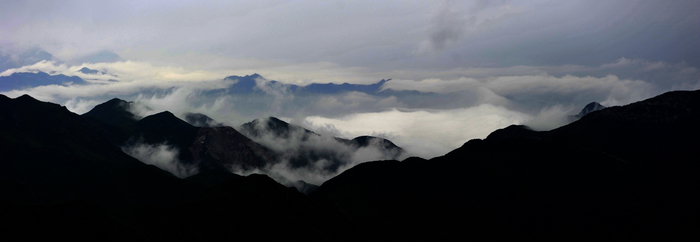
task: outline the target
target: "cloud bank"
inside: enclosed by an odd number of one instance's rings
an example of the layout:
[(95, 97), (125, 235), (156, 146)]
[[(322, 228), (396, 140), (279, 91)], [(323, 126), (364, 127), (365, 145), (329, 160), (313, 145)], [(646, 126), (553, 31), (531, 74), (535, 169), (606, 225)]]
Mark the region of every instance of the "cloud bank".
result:
[(414, 155), (426, 158), (430, 158), (444, 154), (471, 139), (484, 138), (492, 131), (513, 124), (519, 124), (531, 118), (529, 115), (488, 104), (484, 104), (475, 107), (451, 110), (419, 111), (403, 111), (395, 110), (377, 113), (358, 113), (338, 118), (328, 118), (317, 116), (310, 116), (305, 119), (313, 130), (316, 127), (324, 128), (330, 126), (338, 130), (346, 137), (351, 137), (368, 134), (388, 138), (401, 147), (405, 148)]

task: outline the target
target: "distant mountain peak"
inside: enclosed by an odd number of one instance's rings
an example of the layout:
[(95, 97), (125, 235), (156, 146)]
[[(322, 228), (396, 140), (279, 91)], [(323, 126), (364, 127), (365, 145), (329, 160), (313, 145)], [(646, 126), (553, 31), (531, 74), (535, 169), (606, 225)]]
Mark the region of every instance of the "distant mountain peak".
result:
[(279, 137), (288, 138), (291, 133), (298, 131), (303, 131), (303, 136), (313, 135), (311, 134), (318, 135), (317, 134), (300, 126), (288, 123), (275, 117), (269, 116), (271, 117), (256, 119), (250, 122), (246, 123), (241, 126), (241, 131), (253, 137), (257, 137), (269, 133)]
[(149, 117), (155, 118), (162, 117), (169, 117), (167, 118), (173, 117), (177, 118), (174, 114), (169, 111), (164, 111), (148, 116)]
[(97, 105), (91, 110), (83, 115), (83, 116), (96, 118), (97, 119), (110, 124), (119, 126), (134, 123), (138, 118), (131, 110), (133, 102), (129, 102), (115, 97), (106, 102)]
[(569, 122), (573, 122), (580, 119), (585, 116), (595, 111), (598, 111), (606, 108), (606, 107), (597, 102), (592, 102), (588, 104), (577, 114), (568, 116)]
[(84, 67), (78, 71), (85, 74), (99, 74), (100, 72), (100, 71), (87, 68), (88, 67)]
[(588, 104), (587, 104), (578, 114), (574, 116), (577, 119), (579, 119), (588, 114), (595, 111), (601, 110), (606, 108), (606, 107), (597, 102), (592, 102)]
[[(330, 94), (348, 92), (378, 93), (385, 82), (386, 83), (392, 79), (383, 79), (378, 82), (371, 84), (353, 84), (345, 82), (341, 84), (329, 83), (313, 83), (303, 86), (292, 84), (287, 84), (279, 82), (270, 79), (265, 85), (270, 85), (276, 88), (283, 88), (292, 93), (309, 93)], [(232, 80), (237, 81), (228, 88), (228, 92), (236, 93), (251, 94), (249, 93), (263, 92), (256, 88), (257, 84), (255, 80), (263, 77), (255, 72), (253, 75), (239, 76), (232, 75), (224, 78), (224, 80)]]
[(128, 105), (130, 102), (120, 99), (115, 97), (104, 103), (104, 104), (113, 105)]
[(68, 76), (61, 74), (53, 75), (56, 73), (36, 72), (38, 73), (28, 72), (15, 72), (8, 76), (1, 76), (0, 79), (0, 91), (16, 90), (49, 85), (60, 85), (64, 86), (71, 85), (78, 85), (87, 84), (84, 80), (76, 76)]
[(34, 98), (27, 94), (24, 94), (16, 98), (18, 100), (25, 100), (38, 101), (38, 100)]
[(208, 116), (204, 114), (198, 113), (185, 113), (184, 115), (185, 121), (186, 121), (192, 125), (198, 127), (218, 127), (223, 125)]

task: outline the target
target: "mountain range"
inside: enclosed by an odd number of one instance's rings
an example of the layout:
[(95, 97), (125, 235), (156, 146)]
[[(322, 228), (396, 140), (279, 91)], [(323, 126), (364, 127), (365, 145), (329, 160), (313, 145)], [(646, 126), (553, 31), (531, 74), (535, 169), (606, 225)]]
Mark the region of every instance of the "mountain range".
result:
[[(185, 114), (185, 121), (166, 111), (141, 118), (135, 115), (130, 111), (136, 104), (115, 98), (97, 106), (82, 116), (106, 132), (113, 142), (126, 150), (135, 152), (157, 146), (165, 146), (178, 151), (177, 164), (172, 164), (171, 172), (185, 176), (195, 171), (202, 171), (212, 169), (222, 169), (235, 172), (254, 170), (265, 170), (268, 166), (287, 161), (293, 170), (303, 167), (317, 168), (319, 162), (327, 163), (320, 168), (334, 173), (341, 167), (352, 163), (354, 154), (361, 149), (369, 149), (380, 153), (371, 157), (377, 159), (398, 159), (407, 152), (385, 139), (375, 137), (365, 136), (350, 140), (333, 137), (325, 137), (296, 125), (290, 124), (273, 117), (255, 120), (240, 126), (241, 134), (234, 128), (222, 125), (204, 114), (192, 113)], [(151, 159), (140, 155), (144, 159)]]
[[(267, 86), (273, 86), (286, 88), (293, 93), (302, 94), (307, 93), (330, 94), (349, 92), (377, 93), (382, 92), (381, 87), (385, 83), (391, 80), (389, 79), (381, 80), (376, 83), (366, 85), (345, 83), (341, 84), (327, 83), (326, 84), (314, 83), (304, 86), (300, 86), (292, 84), (286, 84), (272, 80), (267, 80), (258, 74), (254, 74), (243, 76), (228, 76), (223, 79), (235, 82), (225, 89), (216, 89), (208, 92), (208, 94), (225, 91), (226, 92), (236, 94), (246, 94), (261, 93), (262, 91), (258, 85)], [(0, 91), (7, 91), (49, 85), (85, 84), (88, 82), (77, 76), (68, 76), (61, 74), (51, 74), (43, 72), (16, 72), (8, 76), (4, 76), (0, 77), (0, 83), (3, 83)], [(115, 78), (119, 77), (106, 72), (82, 67), (78, 72), (91, 75), (110, 75)], [(255, 83), (259, 79), (260, 84)]]
[(336, 137), (325, 137), (299, 126), (287, 123), (275, 117), (270, 117), (265, 119), (259, 119), (243, 124), (240, 128), (241, 132), (255, 141), (269, 147), (276, 152), (277, 156), (288, 161), (292, 168), (312, 166), (317, 166), (319, 161), (326, 163), (322, 168), (331, 172), (335, 172), (341, 167), (353, 163), (353, 155), (362, 149), (370, 149), (376, 153), (372, 158), (392, 160), (401, 159), (407, 152), (387, 139), (369, 136), (361, 136), (350, 140)]
[(0, 87), (0, 91), (7, 91), (39, 86), (50, 85), (66, 85), (70, 84), (81, 85), (86, 83), (82, 78), (75, 76), (67, 76), (62, 74), (56, 75), (51, 75), (47, 73), (43, 72), (38, 72), (36, 73), (14, 73), (8, 76), (0, 76), (0, 83), (3, 83)]
[(304, 86), (300, 86), (292, 84), (286, 84), (275, 81), (262, 82), (264, 78), (257, 73), (252, 75), (240, 76), (230, 76), (223, 79), (226, 80), (236, 81), (226, 90), (231, 93), (248, 93), (261, 92), (260, 88), (255, 87), (259, 85), (276, 86), (283, 87), (293, 93), (310, 93), (331, 94), (345, 92), (353, 92), (376, 93), (381, 91), (382, 85), (391, 80), (382, 80), (376, 83), (367, 85), (346, 83), (340, 84), (328, 83), (324, 84), (318, 83), (314, 83)]
[[(195, 127), (166, 111), (139, 119), (128, 112), (129, 102), (115, 99), (100, 105), (84, 115), (77, 115), (58, 105), (39, 101), (27, 95), (12, 99), (0, 95), (0, 162), (1, 216), (11, 225), (1, 228), (4, 235), (31, 239), (170, 240), (209, 241), (224, 238), (244, 240), (455, 240), (686, 240), (698, 237), (700, 190), (700, 167), (695, 150), (700, 132), (700, 91), (674, 91), (635, 103), (588, 112), (572, 123), (550, 131), (534, 131), (525, 126), (515, 125), (495, 131), (484, 139), (475, 139), (442, 156), (427, 160), (417, 157), (361, 163), (328, 180), (307, 195), (281, 185), (265, 175), (256, 174), (242, 176), (227, 172), (228, 166), (255, 167), (281, 155), (279, 147), (268, 147), (251, 134), (278, 140), (293, 135), (309, 141), (320, 135), (274, 118), (255, 120), (237, 131), (231, 127)], [(150, 145), (167, 144), (180, 150), (179, 157), (187, 165), (197, 165), (200, 173), (183, 179), (141, 162), (123, 152), (122, 147), (141, 143)], [(360, 137), (344, 141), (354, 145), (375, 144), (394, 149), (390, 140)]]

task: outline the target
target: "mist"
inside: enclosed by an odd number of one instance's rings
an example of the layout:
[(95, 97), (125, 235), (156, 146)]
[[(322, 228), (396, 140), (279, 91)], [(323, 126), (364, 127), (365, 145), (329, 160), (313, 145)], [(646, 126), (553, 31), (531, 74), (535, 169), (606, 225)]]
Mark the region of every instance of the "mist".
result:
[(121, 147), (125, 153), (133, 157), (146, 164), (153, 165), (161, 169), (171, 173), (177, 177), (184, 178), (198, 173), (196, 166), (186, 166), (177, 158), (179, 154), (179, 150), (164, 143), (151, 145), (142, 143), (133, 144)]
[(566, 108), (560, 105), (549, 107), (543, 108), (538, 115), (522, 123), (534, 130), (539, 131), (548, 131), (568, 124), (573, 121), (572, 114), (575, 111), (580, 111), (572, 108)]
[(247, 171), (267, 174), (285, 185), (291, 185), (300, 180), (309, 183), (318, 185), (347, 169), (364, 162), (379, 160), (401, 160), (408, 157), (408, 153), (399, 150), (387, 149), (381, 144), (379, 139), (370, 139), (368, 146), (360, 147), (348, 142), (351, 140), (341, 140), (331, 135), (322, 135), (308, 131), (302, 127), (290, 124), (288, 129), (275, 129), (268, 126), (269, 118), (255, 120), (251, 125), (237, 127), (242, 133), (256, 142), (274, 151), (277, 155), (277, 162), (257, 171)]

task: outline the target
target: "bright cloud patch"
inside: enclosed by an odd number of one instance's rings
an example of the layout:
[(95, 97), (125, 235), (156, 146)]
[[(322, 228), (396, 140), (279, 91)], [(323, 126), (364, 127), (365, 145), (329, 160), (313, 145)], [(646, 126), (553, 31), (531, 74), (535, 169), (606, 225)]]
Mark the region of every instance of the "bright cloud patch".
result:
[(307, 124), (313, 129), (327, 129), (332, 126), (345, 136), (352, 137), (369, 134), (387, 137), (414, 155), (429, 158), (441, 155), (460, 146), (468, 140), (476, 138), (484, 138), (491, 132), (497, 129), (506, 127), (512, 124), (519, 124), (532, 118), (527, 114), (511, 111), (502, 107), (487, 104), (474, 107), (460, 109), (433, 111), (400, 111), (395, 109), (387, 112), (369, 113), (358, 113), (335, 119), (316, 116), (306, 117)]

